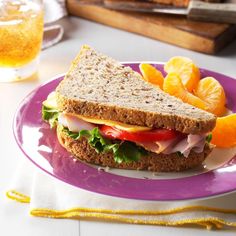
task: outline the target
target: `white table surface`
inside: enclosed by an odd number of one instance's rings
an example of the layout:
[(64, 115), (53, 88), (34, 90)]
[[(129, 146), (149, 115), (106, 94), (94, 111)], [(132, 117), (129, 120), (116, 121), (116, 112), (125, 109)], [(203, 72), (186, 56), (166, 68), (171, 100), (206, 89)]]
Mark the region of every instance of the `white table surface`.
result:
[(83, 44), (89, 44), (98, 50), (111, 56), (121, 61), (147, 60), (160, 61), (167, 61), (170, 57), (178, 55), (190, 57), (196, 62), (198, 66), (217, 71), (236, 78), (236, 41), (223, 50), (216, 56), (206, 55), (183, 49), (140, 36), (111, 28), (77, 18), (70, 17), (59, 21), (64, 25), (66, 32), (64, 39), (61, 43), (42, 52), (38, 80), (7, 84), (0, 84), (0, 148), (1, 152), (0, 157), (1, 162), (0, 169), (0, 235), (28, 235), (41, 236), (52, 235), (56, 236), (61, 235), (81, 236), (122, 235), (134, 235), (139, 236), (144, 235), (156, 235), (163, 236), (175, 234), (176, 236), (193, 235), (236, 235), (236, 230), (228, 229), (224, 231), (209, 231), (199, 228), (183, 228), (151, 226), (86, 221), (70, 220), (59, 220), (31, 217), (27, 211), (27, 205), (18, 203), (9, 200), (4, 196), (21, 156), (12, 134), (12, 119), (15, 111), (20, 101), (34, 88), (57, 74), (66, 72), (71, 62)]

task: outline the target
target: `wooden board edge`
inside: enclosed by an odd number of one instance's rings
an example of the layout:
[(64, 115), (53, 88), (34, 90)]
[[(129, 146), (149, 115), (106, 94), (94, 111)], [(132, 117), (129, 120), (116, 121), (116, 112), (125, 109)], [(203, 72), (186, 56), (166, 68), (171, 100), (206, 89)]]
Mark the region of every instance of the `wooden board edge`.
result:
[(215, 44), (214, 53), (216, 53), (220, 51), (222, 49), (228, 44), (232, 42), (232, 41), (236, 39), (236, 25), (231, 25), (224, 33), (224, 34), (219, 35), (215, 40)]
[[(176, 28), (169, 26), (158, 25), (151, 22), (144, 22), (137, 17), (130, 15), (126, 13), (112, 10), (105, 9), (100, 7), (86, 5), (82, 6), (75, 1), (74, 0), (70, 0), (68, 5), (68, 10), (70, 14), (107, 25), (134, 33), (140, 34), (155, 39), (178, 46), (203, 53), (212, 54), (216, 53), (216, 43), (213, 39), (202, 36), (195, 35), (190, 32), (186, 32)], [(124, 19), (129, 20), (130, 24), (127, 25)], [(112, 14), (112, 18), (108, 17)], [(97, 14), (93, 14), (94, 11)], [(129, 26), (132, 25), (132, 27)]]

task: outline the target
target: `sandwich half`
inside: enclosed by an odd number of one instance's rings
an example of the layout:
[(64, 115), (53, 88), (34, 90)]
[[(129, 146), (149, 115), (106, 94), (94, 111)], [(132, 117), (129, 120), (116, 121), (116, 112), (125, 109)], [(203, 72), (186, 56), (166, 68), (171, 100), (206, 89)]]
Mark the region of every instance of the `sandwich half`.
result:
[(96, 51), (88, 46), (83, 46), (71, 66), (68, 72), (63, 80), (43, 104), (42, 114), (44, 120), (48, 121), (51, 125), (56, 127), (59, 142), (78, 159), (92, 164), (117, 168), (145, 170), (166, 172), (173, 171), (181, 171), (201, 165), (212, 149), (210, 144), (211, 132), (216, 122), (216, 117), (212, 114), (185, 103), (143, 80), (140, 74), (125, 66), (115, 60)]

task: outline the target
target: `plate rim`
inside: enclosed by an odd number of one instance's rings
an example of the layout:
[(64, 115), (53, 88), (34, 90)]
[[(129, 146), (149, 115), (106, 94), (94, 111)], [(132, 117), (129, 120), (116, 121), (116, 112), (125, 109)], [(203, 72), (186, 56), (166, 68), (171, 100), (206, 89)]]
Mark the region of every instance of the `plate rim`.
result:
[[(22, 99), (18, 105), (14, 115), (12, 126), (13, 130), (13, 134), (18, 146), (23, 153), (27, 158), (28, 159), (41, 170), (46, 173), (55, 178), (65, 183), (73, 186), (78, 188), (82, 188), (70, 183), (69, 183), (62, 178), (51, 173), (47, 170), (46, 170), (42, 167), (29, 156), (25, 151), (19, 141), (16, 133), (16, 125), (18, 112), (25, 103), (25, 101), (37, 91), (41, 88), (48, 84), (61, 78), (67, 74), (65, 73), (61, 73), (55, 76), (41, 84), (34, 89)], [(133, 199), (138, 200), (151, 200), (163, 202), (177, 201), (196, 200), (212, 198), (228, 194), (236, 191), (236, 187), (232, 190), (227, 191), (220, 193), (214, 193), (207, 195), (209, 196), (185, 198), (169, 199), (153, 199), (133, 198), (125, 196), (120, 196), (115, 194), (113, 195), (98, 191), (85, 189), (87, 191), (95, 192), (101, 194), (118, 197)], [(156, 65), (161, 65), (165, 64), (163, 62), (149, 61), (131, 61), (129, 62), (122, 62), (120, 63), (128, 65), (133, 64), (148, 63)], [(213, 71), (203, 68), (199, 68), (199, 69), (216, 75), (219, 76), (227, 77), (227, 79), (233, 80), (236, 84), (236, 79), (233, 78), (227, 75), (222, 74), (218, 72)], [(201, 175), (200, 173), (198, 176)]]

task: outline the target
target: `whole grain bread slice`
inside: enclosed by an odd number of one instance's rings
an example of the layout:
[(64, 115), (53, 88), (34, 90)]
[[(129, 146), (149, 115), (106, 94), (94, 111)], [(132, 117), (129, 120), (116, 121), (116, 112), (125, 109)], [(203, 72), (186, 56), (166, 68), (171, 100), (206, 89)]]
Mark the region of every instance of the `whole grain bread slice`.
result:
[(58, 106), (61, 111), (78, 114), (89, 117), (118, 121), (124, 123), (155, 128), (162, 128), (173, 129), (185, 133), (189, 133), (196, 134), (209, 132), (215, 127), (216, 118), (214, 115), (185, 103), (175, 97), (171, 96), (160, 89), (144, 81), (139, 73), (135, 72), (129, 67), (124, 66), (116, 60), (97, 52), (88, 46), (83, 46), (80, 52), (73, 62), (63, 81), (59, 85), (56, 90), (57, 100)]
[(144, 156), (138, 161), (119, 163), (115, 162), (112, 152), (102, 153), (97, 153), (94, 148), (89, 145), (86, 138), (82, 138), (75, 140), (68, 136), (66, 132), (59, 125), (57, 128), (57, 133), (58, 139), (61, 145), (69, 151), (75, 157), (80, 160), (85, 162), (102, 166), (106, 166), (114, 168), (129, 169), (142, 170), (146, 170), (158, 172), (174, 172), (181, 171), (193, 168), (198, 166), (202, 164), (202, 163), (212, 150), (208, 143), (206, 143), (203, 152), (199, 153), (195, 153), (194, 151), (191, 151), (188, 157), (180, 156), (176, 153), (168, 154), (164, 154), (162, 153), (158, 154), (150, 152)]

